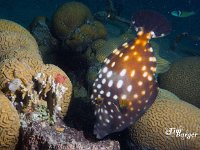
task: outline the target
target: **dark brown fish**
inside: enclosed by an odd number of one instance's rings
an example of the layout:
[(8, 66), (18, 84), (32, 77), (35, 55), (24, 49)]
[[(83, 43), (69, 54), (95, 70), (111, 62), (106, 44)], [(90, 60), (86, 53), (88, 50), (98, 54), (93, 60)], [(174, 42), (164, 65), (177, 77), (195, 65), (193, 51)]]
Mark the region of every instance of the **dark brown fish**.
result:
[[(160, 28), (153, 26), (149, 20), (156, 18), (163, 22), (160, 24), (167, 23), (165, 19), (161, 18), (164, 17), (152, 11), (144, 11), (138, 13), (135, 18), (133, 22), (136, 29), (138, 31), (136, 39), (124, 44), (117, 48), (104, 60), (104, 64), (101, 70), (99, 71), (98, 76), (93, 85), (93, 92), (91, 98), (95, 105), (95, 111), (96, 121), (94, 127), (94, 134), (96, 134), (96, 137), (100, 139), (111, 133), (121, 131), (129, 126), (135, 122), (138, 118), (142, 116), (152, 104), (156, 98), (158, 91), (157, 81), (156, 81), (154, 76), (156, 71), (156, 58), (154, 57), (153, 50), (148, 41), (153, 37), (163, 36), (167, 34), (169, 30), (163, 27), (164, 26), (160, 27), (166, 32), (161, 32)], [(148, 21), (149, 26), (145, 25), (145, 20)], [(155, 25), (159, 25), (159, 21), (156, 23), (154, 22)], [(140, 16), (140, 20), (145, 19), (142, 21), (138, 20)]]

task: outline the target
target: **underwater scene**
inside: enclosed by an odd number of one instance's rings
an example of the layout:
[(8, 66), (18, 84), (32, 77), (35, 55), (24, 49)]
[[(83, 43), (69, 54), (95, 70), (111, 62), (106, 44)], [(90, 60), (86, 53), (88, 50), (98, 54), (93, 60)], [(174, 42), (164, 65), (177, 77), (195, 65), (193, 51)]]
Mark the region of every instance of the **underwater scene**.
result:
[(200, 0), (170, 0), (166, 1), (152, 0), (79, 0), (75, 1), (67, 0), (0, 0), (0, 127), (0, 150), (200, 150)]

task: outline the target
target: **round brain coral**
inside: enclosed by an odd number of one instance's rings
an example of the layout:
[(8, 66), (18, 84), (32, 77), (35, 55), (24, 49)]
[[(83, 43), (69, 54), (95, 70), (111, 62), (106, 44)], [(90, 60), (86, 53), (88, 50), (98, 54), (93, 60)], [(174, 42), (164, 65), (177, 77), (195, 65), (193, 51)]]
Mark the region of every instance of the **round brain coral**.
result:
[(64, 117), (66, 114), (67, 113), (71, 98), (72, 94), (72, 84), (70, 80), (63, 70), (62, 70), (58, 67), (52, 64), (48, 64), (44, 66), (43, 65), (42, 73), (43, 71), (46, 75), (51, 76), (55, 79), (55, 81), (61, 84), (66, 88), (66, 92), (64, 93), (62, 101), (60, 101), (61, 111), (61, 117)]
[(11, 103), (8, 98), (4, 96), (2, 92), (0, 92), (0, 149), (3, 150), (14, 150), (16, 145), (18, 141), (19, 131), (20, 126), (20, 122), (18, 114), (16, 110)]
[(186, 57), (188, 58), (183, 58), (173, 63), (168, 71), (164, 73), (159, 75), (159, 83), (161, 88), (168, 90), (176, 94), (181, 99), (186, 101), (200, 108), (200, 82), (199, 78), (200, 72), (200, 57)]
[(100, 55), (97, 53), (100, 52), (100, 48), (101, 50), (106, 42), (104, 39), (99, 39), (95, 41), (89, 46), (84, 54), (85, 60), (86, 58), (90, 65), (91, 64), (95, 63), (97, 62), (96, 55)]
[[(200, 136), (198, 135), (200, 132), (200, 109), (186, 102), (177, 99), (170, 96), (169, 92), (163, 95), (169, 95), (163, 97), (160, 95), (148, 111), (131, 127), (129, 131), (131, 139), (133, 143), (132, 144), (138, 149), (144, 149), (165, 150), (182, 150), (180, 149), (189, 150), (200, 150)], [(172, 133), (174, 132), (169, 128), (181, 129), (181, 134)], [(187, 135), (183, 135), (183, 133), (188, 133)], [(166, 92), (162, 91), (161, 93)]]
[(65, 3), (65, 4), (58, 8), (53, 17), (53, 27), (56, 34), (60, 39), (64, 38), (68, 36), (76, 30), (76, 28), (80, 27), (80, 26), (88, 21), (91, 17), (91, 13), (88, 7), (83, 4), (79, 2), (68, 2), (70, 3)]
[(29, 38), (33, 38), (33, 36), (31, 35), (29, 31), (22, 26), (17, 23), (14, 22), (9, 20), (1, 19), (0, 20), (0, 31), (8, 31), (17, 32), (17, 33), (25, 35), (31, 37)]
[(17, 78), (21, 80), (26, 85), (30, 84), (30, 83), (32, 80), (32, 78), (36, 73), (35, 69), (31, 67), (30, 66), (26, 60), (25, 62), (25, 59), (18, 60), (14, 58), (12, 59), (7, 59), (1, 62), (0, 63), (0, 88), (1, 90), (7, 88), (8, 83), (14, 79)]
[(6, 59), (10, 59), (14, 58), (19, 59), (19, 60), (23, 58), (28, 59), (37, 59), (38, 61), (42, 61), (41, 55), (38, 53), (32, 51), (24, 50), (8, 50), (4, 51), (1, 51), (0, 56), (0, 62)]
[(99, 39), (104, 39), (106, 37), (107, 33), (106, 29), (102, 23), (98, 21), (95, 21), (89, 24), (84, 24), (78, 28), (78, 30), (68, 39), (65, 42), (70, 48), (75, 49), (78, 47), (85, 47), (93, 41)]
[(34, 38), (30, 38), (30, 37), (23, 34), (11, 31), (4, 31), (0, 32), (0, 47), (1, 51), (16, 50), (27, 50), (32, 51), (38, 53), (39, 53), (38, 47), (37, 43)]

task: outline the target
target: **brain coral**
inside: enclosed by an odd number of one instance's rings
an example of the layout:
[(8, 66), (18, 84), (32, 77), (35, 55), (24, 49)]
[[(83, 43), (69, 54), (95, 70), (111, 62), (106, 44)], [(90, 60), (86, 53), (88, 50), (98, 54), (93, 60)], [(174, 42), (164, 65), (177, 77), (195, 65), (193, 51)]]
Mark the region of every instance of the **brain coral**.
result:
[(19, 59), (23, 58), (28, 59), (32, 59), (34, 58), (38, 60), (38, 61), (42, 61), (41, 55), (38, 53), (32, 51), (24, 50), (8, 50), (4, 51), (1, 51), (0, 56), (0, 61), (2, 61), (6, 59), (10, 59), (14, 58)]
[(11, 103), (8, 98), (4, 96), (2, 92), (0, 92), (0, 149), (3, 150), (14, 150), (16, 145), (18, 141), (19, 131), (20, 126), (20, 122), (18, 114), (16, 110)]
[(105, 38), (107, 34), (107, 32), (104, 26), (101, 22), (97, 21), (93, 21), (95, 22), (88, 24), (84, 24), (78, 28), (74, 34), (68, 39), (64, 42), (73, 49), (77, 48), (78, 47), (84, 47), (86, 44), (86, 46), (96, 39)]
[(100, 55), (97, 53), (101, 51), (99, 50), (102, 49), (106, 41), (107, 40), (102, 39), (98, 39), (95, 41), (89, 46), (84, 54), (85, 60), (86, 58), (90, 65), (91, 64), (95, 63), (97, 62), (96, 55)]
[(7, 59), (1, 62), (0, 65), (0, 89), (6, 88), (8, 83), (9, 82), (14, 79), (17, 78), (21, 79), (24, 83), (26, 85), (27, 85), (32, 81), (32, 77), (35, 75), (38, 70), (36, 68), (37, 66), (40, 67), (42, 66), (40, 62), (36, 59), (26, 59), (24, 58), (19, 60), (15, 58), (11, 59)]
[(67, 88), (66, 92), (65, 92), (63, 97), (64, 97), (62, 101), (61, 102), (60, 107), (61, 105), (61, 117), (64, 117), (65, 116), (69, 106), (71, 98), (72, 92), (72, 84), (70, 80), (67, 75), (66, 75), (64, 71), (63, 71), (58, 67), (54, 65), (50, 64), (48, 64), (43, 66), (42, 72), (45, 72), (45, 74), (50, 75), (55, 78), (60, 75), (65, 78), (63, 84), (63, 86)]
[(67, 37), (68, 36), (73, 32), (80, 26), (88, 21), (91, 17), (91, 13), (89, 9), (83, 4), (79, 2), (68, 2), (70, 3), (65, 3), (65, 4), (58, 8), (53, 17), (53, 27), (56, 34), (59, 38)]
[(35, 52), (39, 52), (37, 43), (36, 42), (34, 38), (30, 38), (29, 36), (23, 35), (23, 34), (11, 31), (4, 31), (0, 32), (0, 47), (1, 51), (10, 50), (29, 50)]
[(159, 75), (159, 83), (161, 88), (168, 90), (176, 94), (179, 98), (188, 102), (200, 108), (200, 99), (199, 101), (200, 93), (200, 82), (199, 78), (200, 72), (200, 57), (186, 57), (188, 58), (183, 58), (173, 63), (168, 71), (164, 73)]
[(33, 38), (29, 31), (20, 25), (12, 21), (3, 19), (0, 19), (0, 31), (8, 31), (17, 32), (17, 33), (25, 35), (30, 37), (30, 38), (32, 37)]
[[(175, 99), (168, 94), (164, 94), (169, 96), (162, 98), (162, 96), (158, 97), (150, 109), (131, 127), (129, 131), (131, 139), (137, 149), (143, 149), (166, 150), (182, 150), (180, 149), (189, 150), (200, 150), (200, 136), (196, 134), (200, 134), (200, 109), (188, 103), (181, 100)], [(177, 135), (170, 132), (170, 128), (182, 129), (181, 132), (181, 137)], [(187, 133), (187, 137), (182, 134)], [(160, 93), (165, 92), (164, 90)], [(188, 134), (191, 133), (191, 135)]]

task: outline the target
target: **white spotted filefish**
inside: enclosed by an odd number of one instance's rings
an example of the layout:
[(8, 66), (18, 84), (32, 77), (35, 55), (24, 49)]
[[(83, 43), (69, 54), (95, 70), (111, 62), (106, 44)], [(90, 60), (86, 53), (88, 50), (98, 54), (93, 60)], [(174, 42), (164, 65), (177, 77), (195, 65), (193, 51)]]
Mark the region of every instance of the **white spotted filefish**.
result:
[[(136, 39), (122, 45), (114, 50), (104, 61), (103, 67), (99, 72), (97, 77), (93, 85), (93, 90), (91, 96), (92, 101), (95, 105), (95, 112), (94, 112), (96, 119), (94, 127), (94, 133), (99, 140), (111, 133), (118, 132), (128, 127), (139, 119), (148, 109), (152, 104), (156, 98), (158, 91), (157, 81), (154, 76), (156, 71), (156, 59), (153, 53), (153, 50), (148, 41), (152, 38), (166, 35), (170, 30), (169, 24), (165, 18), (159, 14), (153, 11), (142, 11), (137, 13), (132, 22), (137, 32), (137, 36)], [(155, 23), (155, 19), (157, 20)]]

